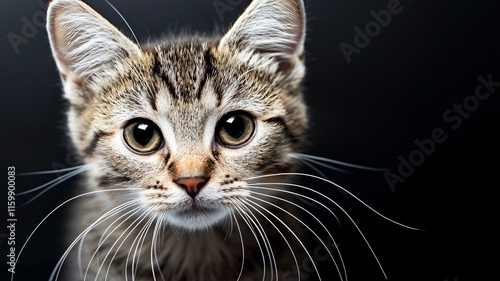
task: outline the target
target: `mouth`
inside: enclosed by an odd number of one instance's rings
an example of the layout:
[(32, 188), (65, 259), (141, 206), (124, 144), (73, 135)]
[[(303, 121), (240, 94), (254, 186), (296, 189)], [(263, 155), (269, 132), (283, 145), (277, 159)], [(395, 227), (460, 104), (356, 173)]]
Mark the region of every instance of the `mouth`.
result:
[(194, 230), (199, 229), (205, 229), (211, 226), (220, 222), (229, 215), (229, 211), (224, 208), (207, 206), (196, 201), (192, 201), (179, 209), (169, 213), (166, 217), (169, 222), (174, 225), (182, 228)]
[(204, 206), (201, 204), (193, 200), (188, 205), (177, 211), (175, 212), (179, 215), (184, 216), (202, 215), (206, 215), (208, 216), (217, 212), (218, 211), (216, 208)]

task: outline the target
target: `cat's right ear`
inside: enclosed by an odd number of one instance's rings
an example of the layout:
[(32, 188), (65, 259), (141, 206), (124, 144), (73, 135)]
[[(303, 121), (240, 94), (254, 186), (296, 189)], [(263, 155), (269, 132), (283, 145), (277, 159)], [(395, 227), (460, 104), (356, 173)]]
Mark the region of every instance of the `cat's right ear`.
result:
[(129, 39), (115, 27), (85, 3), (79, 0), (55, 0), (50, 2), (47, 14), (47, 28), (52, 52), (63, 81), (70, 79), (79, 85), (88, 86), (97, 79), (102, 79), (111, 74), (108, 69), (119, 68), (126, 57), (142, 54), (139, 46)]
[(306, 24), (305, 17), (305, 10), (303, 0), (253, 0), (249, 6), (229, 30), (221, 39), (218, 46), (219, 49), (227, 53), (235, 52), (242, 60), (249, 61), (252, 54), (257, 54), (269, 61), (277, 63), (271, 68), (283, 73), (294, 73), (303, 76), (305, 29)]

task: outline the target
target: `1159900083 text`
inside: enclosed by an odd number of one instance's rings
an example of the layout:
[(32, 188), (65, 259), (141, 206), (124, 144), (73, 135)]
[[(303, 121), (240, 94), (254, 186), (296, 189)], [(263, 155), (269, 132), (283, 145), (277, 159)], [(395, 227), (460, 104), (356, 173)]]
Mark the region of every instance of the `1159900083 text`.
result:
[(7, 220), (8, 238), (7, 245), (8, 243), (8, 252), (7, 257), (8, 271), (15, 274), (16, 256), (16, 247), (15, 249), (16, 241), (16, 221), (17, 223), (16, 214), (15, 189), (16, 172), (15, 167), (11, 166), (12, 167), (8, 167), (7, 176), (8, 183), (7, 194), (7, 208), (8, 216)]

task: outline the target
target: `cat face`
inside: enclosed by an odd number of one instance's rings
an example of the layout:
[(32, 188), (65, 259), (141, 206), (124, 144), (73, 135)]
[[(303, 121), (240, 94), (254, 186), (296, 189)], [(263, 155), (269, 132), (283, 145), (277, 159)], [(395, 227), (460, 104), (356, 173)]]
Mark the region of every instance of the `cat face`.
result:
[(75, 0), (55, 0), (49, 7), (47, 26), (52, 49), (63, 83), (65, 96), (69, 102), (68, 125), (71, 139), (88, 166), (89, 189), (124, 189), (128, 191), (109, 193), (104, 201), (113, 206), (139, 198), (144, 211), (180, 228), (195, 229), (208, 227), (228, 217), (232, 209), (248, 196), (247, 184), (252, 177), (274, 173), (290, 171), (294, 164), (290, 154), (298, 149), (307, 125), (306, 111), (300, 87), (304, 72), (303, 53), (304, 31), (304, 14), (302, 1), (290, 0), (255, 0), (227, 33), (218, 38), (184, 38), (145, 45), (139, 45), (130, 40), (83, 2)]

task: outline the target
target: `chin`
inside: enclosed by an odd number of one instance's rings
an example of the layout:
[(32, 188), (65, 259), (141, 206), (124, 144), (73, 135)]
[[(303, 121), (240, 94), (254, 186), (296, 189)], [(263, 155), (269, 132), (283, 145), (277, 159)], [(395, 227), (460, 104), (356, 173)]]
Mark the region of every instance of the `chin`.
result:
[(163, 217), (169, 225), (180, 229), (193, 231), (200, 230), (204, 230), (209, 228), (215, 225), (220, 223), (230, 216), (230, 212), (225, 208), (219, 208), (195, 207), (189, 206), (191, 207), (186, 207), (179, 210), (174, 210), (165, 214)]

